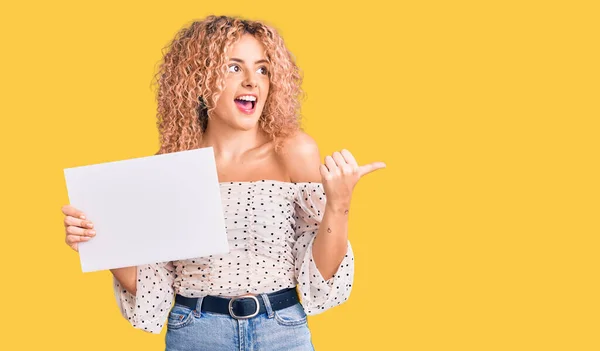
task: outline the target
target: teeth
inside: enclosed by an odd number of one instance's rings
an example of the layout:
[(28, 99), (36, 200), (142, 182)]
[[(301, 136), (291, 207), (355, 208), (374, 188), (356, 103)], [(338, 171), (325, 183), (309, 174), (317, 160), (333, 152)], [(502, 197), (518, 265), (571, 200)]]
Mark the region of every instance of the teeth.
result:
[(237, 100), (252, 101), (256, 101), (256, 97), (252, 96), (248, 96), (250, 95), (246, 96), (240, 96), (236, 98)]

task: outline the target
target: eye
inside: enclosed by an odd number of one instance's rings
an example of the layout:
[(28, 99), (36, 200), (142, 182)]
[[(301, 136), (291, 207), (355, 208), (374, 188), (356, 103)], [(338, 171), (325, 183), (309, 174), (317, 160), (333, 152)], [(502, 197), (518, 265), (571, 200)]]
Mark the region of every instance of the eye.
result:
[(239, 65), (233, 64), (229, 66), (228, 71), (231, 72), (238, 72), (242, 69), (238, 66)]
[(268, 74), (268, 72), (267, 68), (263, 66), (264, 67), (261, 67), (256, 71), (261, 74), (266, 75)]

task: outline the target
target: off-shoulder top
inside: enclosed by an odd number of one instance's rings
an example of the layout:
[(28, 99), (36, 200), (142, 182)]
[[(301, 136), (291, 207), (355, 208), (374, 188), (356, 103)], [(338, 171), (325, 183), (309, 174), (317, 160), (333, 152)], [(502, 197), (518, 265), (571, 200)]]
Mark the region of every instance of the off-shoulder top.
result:
[(322, 183), (303, 182), (299, 183), (270, 180), (219, 183), (230, 252), (226, 254), (169, 262), (163, 262), (138, 266), (137, 293), (133, 295), (123, 288), (117, 279), (113, 277), (113, 285), (116, 299), (122, 315), (136, 328), (153, 333), (160, 333), (171, 309), (175, 293), (192, 298), (209, 295), (228, 296), (269, 293), (290, 287), (297, 287), (304, 309), (308, 315), (314, 315), (346, 301), (350, 295), (354, 274), (354, 258), (350, 242), (345, 256), (333, 277), (326, 281), (317, 268), (313, 259), (312, 246), (325, 210), (326, 198)]

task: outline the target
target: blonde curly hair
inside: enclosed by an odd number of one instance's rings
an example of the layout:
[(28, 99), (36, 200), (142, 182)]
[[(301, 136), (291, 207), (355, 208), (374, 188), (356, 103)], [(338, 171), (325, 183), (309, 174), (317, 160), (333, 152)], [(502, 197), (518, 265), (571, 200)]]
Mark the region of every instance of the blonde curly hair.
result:
[(269, 78), (270, 87), (264, 109), (259, 121), (259, 126), (274, 141), (276, 151), (280, 149), (282, 140), (300, 129), (300, 100), (304, 96), (301, 88), (302, 78), (299, 69), (279, 34), (271, 27), (260, 22), (225, 16), (210, 16), (201, 21), (195, 21), (189, 26), (180, 30), (172, 41), (163, 50), (164, 55), (155, 78), (158, 85), (157, 98), (157, 126), (159, 131), (160, 147), (158, 154), (194, 149), (200, 147), (203, 133), (225, 86), (228, 58), (226, 54), (228, 48), (245, 34), (251, 34), (264, 45), (270, 66)]

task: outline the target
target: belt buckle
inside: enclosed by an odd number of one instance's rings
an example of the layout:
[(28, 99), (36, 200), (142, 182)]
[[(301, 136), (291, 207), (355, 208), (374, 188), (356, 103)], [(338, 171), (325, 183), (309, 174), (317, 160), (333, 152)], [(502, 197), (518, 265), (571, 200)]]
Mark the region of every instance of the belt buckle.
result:
[[(260, 305), (258, 300), (256, 296), (250, 295), (248, 296), (234, 297), (230, 299), (229, 304), (229, 312), (230, 316), (236, 319), (248, 319), (254, 317), (258, 314), (260, 309)], [(233, 305), (234, 301), (241, 299), (245, 299), (243, 298), (250, 298), (254, 300), (256, 304), (256, 311), (250, 315), (246, 316), (237, 316), (233, 311)]]

